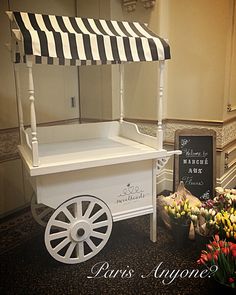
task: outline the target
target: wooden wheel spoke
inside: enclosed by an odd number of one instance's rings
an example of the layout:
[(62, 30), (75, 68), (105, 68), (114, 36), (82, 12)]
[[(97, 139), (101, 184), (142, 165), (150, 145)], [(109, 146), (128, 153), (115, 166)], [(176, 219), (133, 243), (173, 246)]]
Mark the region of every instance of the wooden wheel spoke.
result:
[(74, 213), (76, 218), (79, 219), (82, 217), (82, 204), (81, 200), (77, 200), (77, 201), (74, 205)]
[(70, 222), (72, 222), (76, 219), (74, 217), (68, 209), (68, 207), (67, 209), (66, 207), (62, 209), (62, 211), (66, 217), (67, 217)]
[(37, 203), (37, 199), (35, 194), (33, 194), (31, 201), (31, 209), (32, 215), (35, 221), (42, 226), (46, 226), (49, 218), (52, 214), (54, 210), (54, 209), (51, 208), (41, 203)]
[(62, 232), (53, 233), (49, 235), (50, 242), (52, 240), (60, 239), (58, 238), (63, 238), (68, 236), (68, 232), (66, 231), (60, 231)]
[(101, 209), (93, 215), (90, 219), (91, 222), (93, 222), (105, 213), (105, 210), (103, 209)]
[(77, 257), (79, 257), (79, 259), (83, 259), (84, 257), (84, 242), (79, 242), (78, 244), (77, 242), (76, 249)]
[(38, 204), (34, 204), (35, 209), (47, 208), (46, 207), (46, 206), (40, 203)]
[(92, 231), (91, 236), (101, 239), (104, 239), (106, 236), (107, 235), (96, 231)]
[(89, 237), (86, 241), (86, 242), (93, 252), (94, 251), (97, 249), (97, 248), (95, 244), (94, 244), (90, 238)]
[(95, 202), (90, 202), (88, 206), (84, 215), (84, 217), (89, 218), (90, 215), (93, 209), (95, 204), (93, 203)]
[(69, 246), (65, 254), (65, 258), (68, 259), (70, 258), (73, 251), (76, 245), (76, 244), (77, 243), (72, 241)]
[(68, 229), (70, 225), (69, 223), (68, 225), (68, 223), (57, 220), (54, 220), (52, 224), (52, 226), (53, 226), (61, 228)]
[(93, 230), (94, 229), (99, 228), (104, 226), (108, 226), (109, 224), (108, 220), (105, 220), (100, 222), (94, 223), (92, 225)]
[(52, 209), (51, 208), (47, 208), (39, 214), (38, 217), (42, 219), (52, 212)]
[(54, 252), (58, 252), (66, 246), (70, 241), (70, 240), (68, 237), (66, 238), (62, 241), (55, 247), (53, 249)]

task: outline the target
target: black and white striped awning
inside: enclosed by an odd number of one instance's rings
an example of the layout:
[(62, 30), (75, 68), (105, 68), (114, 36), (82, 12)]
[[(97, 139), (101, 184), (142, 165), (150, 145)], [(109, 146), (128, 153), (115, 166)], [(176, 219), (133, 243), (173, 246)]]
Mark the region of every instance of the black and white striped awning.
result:
[(170, 59), (170, 48), (166, 41), (156, 35), (144, 24), (134, 22), (102, 20), (87, 18), (60, 16), (38, 14), (22, 12), (7, 12), (10, 19), (16, 23), (18, 29), (13, 31), (19, 42), (19, 53), (17, 53), (15, 62), (26, 62), (29, 57), (35, 63), (41, 63), (65, 65), (109, 64), (127, 62), (152, 61)]

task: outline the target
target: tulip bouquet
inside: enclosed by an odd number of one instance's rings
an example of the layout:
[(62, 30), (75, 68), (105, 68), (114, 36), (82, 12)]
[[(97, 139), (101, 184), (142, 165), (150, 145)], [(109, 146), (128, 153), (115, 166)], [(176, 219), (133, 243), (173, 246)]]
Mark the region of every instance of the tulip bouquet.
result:
[(217, 229), (219, 230), (220, 234), (228, 239), (230, 239), (236, 241), (236, 209), (232, 208), (225, 211), (226, 210), (221, 210), (221, 212), (218, 212), (215, 217), (216, 225)]
[(222, 189), (224, 188), (216, 188), (217, 195), (212, 201), (211, 199), (207, 201), (202, 203), (197, 209), (193, 208), (191, 215), (192, 220), (195, 228), (195, 232), (201, 235), (206, 236), (210, 236), (218, 232), (224, 237), (229, 239), (230, 238), (236, 240), (236, 189)]
[(199, 209), (199, 207), (192, 208), (190, 217), (191, 217), (195, 229), (195, 233), (197, 233), (203, 236), (212, 236), (216, 231), (215, 220), (215, 216), (217, 212), (215, 209), (211, 208), (207, 208), (206, 204), (204, 202)]
[(174, 201), (172, 205), (164, 206), (165, 211), (167, 212), (170, 217), (171, 221), (180, 224), (190, 224), (191, 218), (190, 220), (191, 211), (191, 207), (187, 198), (183, 198), (178, 201)]
[(213, 275), (216, 280), (220, 283), (236, 289), (236, 243), (228, 242), (224, 240), (220, 240), (219, 236), (215, 234), (214, 240), (207, 245), (206, 250), (202, 250), (200, 257), (197, 262), (198, 264), (202, 264), (208, 267), (210, 267), (214, 265), (217, 266), (217, 270)]
[(214, 199), (214, 206), (216, 206), (219, 210), (227, 210), (231, 208), (235, 208), (236, 210), (236, 189), (224, 189), (220, 187), (217, 187), (216, 190), (217, 195)]

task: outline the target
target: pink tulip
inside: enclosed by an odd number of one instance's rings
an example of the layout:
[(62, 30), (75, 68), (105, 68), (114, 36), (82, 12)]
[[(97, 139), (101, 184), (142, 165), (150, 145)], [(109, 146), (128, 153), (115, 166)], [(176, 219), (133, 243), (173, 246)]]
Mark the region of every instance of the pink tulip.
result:
[(213, 258), (216, 262), (218, 259), (218, 255), (217, 254), (213, 254)]
[(235, 259), (236, 257), (236, 249), (232, 249), (234, 250), (231, 250), (232, 255)]
[(208, 257), (206, 256), (209, 254), (201, 254), (201, 258), (199, 258), (207, 262), (208, 261)]
[(208, 244), (207, 243), (207, 248), (212, 251), (213, 251), (213, 249), (212, 245)]
[(205, 263), (203, 259), (199, 258), (201, 259), (197, 260), (197, 263), (200, 264), (204, 264)]
[(213, 258), (212, 254), (208, 253), (207, 256), (207, 258), (209, 261), (213, 259)]
[(215, 241), (218, 242), (220, 241), (219, 235), (216, 234), (215, 237)]
[(231, 277), (228, 279), (229, 283), (234, 283), (234, 278)]
[(227, 243), (231, 246), (230, 247), (231, 252), (232, 250), (236, 250), (236, 244), (234, 243)]
[(225, 247), (221, 249), (222, 253), (226, 255), (228, 255), (230, 251), (230, 249), (226, 247)]
[(225, 242), (221, 240), (220, 242), (219, 240), (219, 245), (222, 249), (223, 248), (225, 243), (223, 243)]
[(219, 244), (215, 241), (214, 240), (211, 244), (216, 248), (219, 247)]

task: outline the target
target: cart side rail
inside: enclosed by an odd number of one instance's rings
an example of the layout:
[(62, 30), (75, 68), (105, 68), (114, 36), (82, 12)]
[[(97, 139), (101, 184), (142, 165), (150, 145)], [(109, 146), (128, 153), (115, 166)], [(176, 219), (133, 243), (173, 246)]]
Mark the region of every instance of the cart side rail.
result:
[(163, 149), (158, 149), (158, 144), (159, 138), (154, 137), (146, 134), (141, 133), (138, 129), (137, 125), (134, 123), (127, 122), (123, 121), (120, 126), (120, 136), (127, 138), (140, 143), (148, 146), (158, 150), (162, 150)]
[[(51, 143), (71, 141), (75, 141), (79, 140), (95, 138), (102, 138), (116, 136), (119, 134), (119, 122), (115, 121), (110, 122), (89, 123), (83, 124), (71, 124), (51, 126), (43, 126), (37, 128), (37, 135), (39, 140), (39, 144)], [(29, 143), (31, 140), (31, 128), (26, 128), (27, 139)]]

